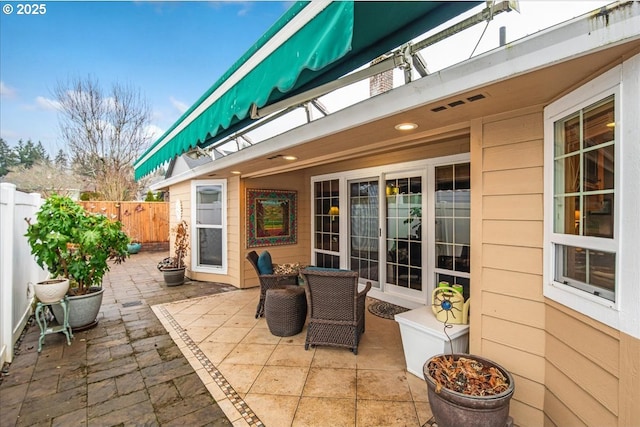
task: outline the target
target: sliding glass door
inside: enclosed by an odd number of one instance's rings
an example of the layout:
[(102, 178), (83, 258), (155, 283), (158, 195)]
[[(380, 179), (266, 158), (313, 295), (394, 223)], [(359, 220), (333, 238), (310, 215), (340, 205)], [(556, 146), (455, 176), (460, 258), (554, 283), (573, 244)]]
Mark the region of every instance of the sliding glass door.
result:
[(388, 294), (390, 300), (400, 298), (429, 304), (431, 292), (440, 281), (463, 285), (465, 297), (469, 296), (470, 264), (470, 165), (462, 155), (445, 159), (409, 163), (335, 174), (314, 180), (312, 187), (314, 227), (312, 257), (315, 266), (350, 269), (359, 273), (361, 282), (370, 281), (378, 298)]
[(385, 186), (386, 204), (386, 280), (388, 291), (420, 297), (423, 289), (424, 262), (423, 257), (423, 229), (422, 225), (423, 197), (423, 178), (420, 174), (410, 176), (403, 176), (386, 180)]
[(349, 224), (349, 245), (350, 269), (358, 272), (361, 280), (371, 282), (374, 287), (379, 287), (380, 249), (379, 204), (379, 179), (349, 180)]

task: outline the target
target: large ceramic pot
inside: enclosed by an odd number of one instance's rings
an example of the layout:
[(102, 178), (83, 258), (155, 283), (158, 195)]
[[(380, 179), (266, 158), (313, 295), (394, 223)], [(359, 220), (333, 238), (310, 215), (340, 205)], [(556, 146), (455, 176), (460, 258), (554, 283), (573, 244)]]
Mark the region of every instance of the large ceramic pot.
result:
[(182, 285), (185, 280), (185, 267), (181, 268), (162, 268), (161, 270), (163, 273), (164, 280), (167, 286), (175, 286)]
[(127, 246), (128, 250), (127, 248), (129, 254), (138, 254), (141, 249), (141, 243), (129, 243)]
[[(510, 400), (514, 392), (514, 381), (509, 372), (499, 365), (489, 360), (475, 355), (461, 354), (445, 355), (441, 354), (428, 359), (423, 368), (423, 372), (428, 388), (428, 400), (434, 417), (438, 427), (504, 427), (508, 425)], [(436, 393), (436, 382), (429, 372), (429, 365), (432, 360), (444, 356), (453, 356), (455, 361), (460, 357), (477, 360), (487, 367), (493, 367), (497, 369), (507, 378), (508, 386), (507, 390), (499, 394), (486, 396), (474, 396), (461, 393), (442, 387)]]
[(33, 289), (38, 300), (43, 303), (52, 303), (60, 301), (65, 295), (69, 287), (69, 279), (57, 278), (59, 279), (49, 279), (35, 284)]
[[(104, 290), (103, 288), (91, 288), (91, 292), (85, 295), (73, 296), (68, 296), (69, 318), (69, 325), (73, 331), (79, 331), (95, 327), (98, 323), (97, 317), (101, 306)], [(53, 305), (52, 308), (55, 317), (58, 323), (62, 324), (64, 317), (63, 309), (58, 305)]]

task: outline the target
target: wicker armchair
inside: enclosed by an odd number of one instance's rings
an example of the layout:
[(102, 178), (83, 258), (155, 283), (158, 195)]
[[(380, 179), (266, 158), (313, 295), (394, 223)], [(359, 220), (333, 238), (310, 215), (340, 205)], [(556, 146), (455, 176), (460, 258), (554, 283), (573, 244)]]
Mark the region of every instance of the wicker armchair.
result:
[(258, 265), (258, 254), (254, 251), (250, 251), (246, 256), (246, 257), (254, 268), (259, 279), (260, 285), (260, 296), (256, 311), (256, 318), (264, 316), (264, 304), (266, 296), (266, 291), (270, 289), (281, 288), (288, 286), (298, 286), (298, 273), (284, 274), (261, 274)]
[(367, 282), (365, 289), (358, 293), (358, 272), (332, 269), (318, 269), (310, 268), (301, 270), (308, 287), (310, 319), (309, 320), (305, 345), (305, 349), (317, 345), (324, 345), (344, 347), (350, 348), (354, 354), (357, 354), (358, 344), (361, 336), (365, 331), (365, 315), (364, 311), (366, 294), (371, 289), (371, 283)]

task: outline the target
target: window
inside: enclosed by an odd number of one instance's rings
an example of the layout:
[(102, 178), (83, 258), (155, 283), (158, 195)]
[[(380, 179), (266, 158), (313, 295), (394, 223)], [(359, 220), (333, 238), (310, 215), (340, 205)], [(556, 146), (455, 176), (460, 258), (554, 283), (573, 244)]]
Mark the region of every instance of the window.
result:
[(209, 180), (205, 181), (194, 181), (192, 187), (192, 213), (194, 225), (192, 239), (192, 262), (194, 271), (222, 273), (226, 273), (226, 182), (218, 180)]
[(638, 219), (640, 167), (637, 161), (640, 156), (640, 131), (638, 127), (640, 87), (637, 72), (640, 66), (640, 54), (613, 68), (546, 107), (544, 112), (545, 146), (545, 200), (544, 293), (546, 297), (605, 324), (635, 336), (640, 336), (640, 325), (637, 314), (640, 309), (640, 289), (637, 282), (640, 272), (640, 258), (636, 244), (640, 238), (640, 223)]
[[(553, 204), (555, 261), (554, 281), (559, 282), (615, 302), (616, 255), (609, 242), (614, 241), (615, 170), (616, 164), (615, 152), (616, 140), (615, 96), (611, 95), (576, 111), (554, 122), (554, 196)], [(579, 236), (572, 243), (565, 236)]]

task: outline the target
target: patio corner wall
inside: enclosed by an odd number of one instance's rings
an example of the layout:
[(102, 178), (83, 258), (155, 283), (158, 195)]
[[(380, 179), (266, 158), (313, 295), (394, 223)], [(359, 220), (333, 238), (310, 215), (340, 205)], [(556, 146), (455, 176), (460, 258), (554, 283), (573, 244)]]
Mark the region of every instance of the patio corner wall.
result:
[(47, 273), (38, 266), (30, 253), (30, 249), (25, 235), (27, 226), (25, 219), (33, 217), (43, 201), (39, 194), (28, 194), (17, 191), (15, 185), (8, 183), (0, 183), (0, 234), (2, 241), (0, 248), (0, 366), (6, 362), (11, 362), (13, 358), (13, 348), (31, 314), (32, 295), (28, 293), (29, 283), (35, 283), (45, 279)]
[[(238, 265), (241, 266), (242, 276), (241, 287), (245, 288), (259, 286), (259, 281), (253, 268), (245, 258), (248, 251), (255, 250), (259, 255), (263, 250), (268, 250), (274, 263), (299, 263), (306, 264), (310, 263), (311, 243), (310, 219), (311, 215), (310, 206), (310, 180), (303, 171), (295, 171), (290, 173), (278, 174), (266, 177), (248, 179), (241, 182), (239, 198), (242, 202), (240, 208), (240, 216), (241, 220), (238, 246), (241, 257)], [(296, 201), (297, 209), (297, 242), (293, 244), (274, 246), (248, 247), (247, 243), (246, 216), (246, 192), (247, 188), (256, 189), (293, 190), (297, 193)]]
[(543, 116), (541, 107), (533, 107), (472, 121), (471, 130), (472, 200), (472, 235), (476, 240), (472, 247), (471, 341), (470, 351), (496, 361), (511, 372), (516, 382), (516, 391), (510, 407), (511, 414), (518, 426), (539, 426), (544, 424), (545, 370), (545, 307), (542, 288), (543, 200)]
[(538, 106), (472, 121), (471, 127), (472, 212), (480, 213), (472, 218), (472, 236), (481, 244), (474, 244), (472, 251), (472, 298), (470, 351), (497, 361), (513, 374), (517, 387), (509, 410), (518, 426), (606, 425), (619, 427), (638, 424), (640, 389), (637, 385), (640, 341), (548, 299), (543, 297), (543, 110)]

